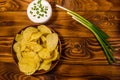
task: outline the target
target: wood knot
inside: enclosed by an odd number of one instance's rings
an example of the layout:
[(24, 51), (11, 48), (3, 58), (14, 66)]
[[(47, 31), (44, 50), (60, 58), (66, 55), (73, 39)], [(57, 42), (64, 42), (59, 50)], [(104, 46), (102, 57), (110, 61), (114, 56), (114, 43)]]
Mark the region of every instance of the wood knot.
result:
[(18, 10), (19, 8), (19, 7), (18, 3), (12, 0), (8, 0), (0, 2), (0, 11), (9, 11), (7, 10), (12, 11), (10, 10), (14, 11), (12, 10)]

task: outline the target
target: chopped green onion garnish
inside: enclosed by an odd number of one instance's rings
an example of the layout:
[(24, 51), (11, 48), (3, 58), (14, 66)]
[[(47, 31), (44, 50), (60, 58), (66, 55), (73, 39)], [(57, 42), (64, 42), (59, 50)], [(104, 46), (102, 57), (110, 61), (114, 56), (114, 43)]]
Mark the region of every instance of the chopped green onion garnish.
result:
[(39, 10), (39, 8), (36, 8), (36, 10)]
[(33, 15), (34, 18), (36, 15)]
[(36, 3), (40, 4), (42, 0), (38, 0), (38, 2)]
[(36, 11), (36, 14), (39, 14), (39, 11)]
[(36, 5), (36, 3), (33, 4)]
[(34, 14), (32, 13), (34, 12), (30, 11), (31, 14)]
[(37, 17), (40, 18), (40, 16)]

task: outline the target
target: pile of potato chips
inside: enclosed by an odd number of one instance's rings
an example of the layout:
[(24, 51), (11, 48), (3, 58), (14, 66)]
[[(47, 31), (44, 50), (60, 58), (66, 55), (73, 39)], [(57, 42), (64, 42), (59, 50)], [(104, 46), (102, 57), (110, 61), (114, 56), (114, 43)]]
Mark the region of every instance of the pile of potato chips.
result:
[(58, 59), (59, 59), (60, 55), (58, 51), (58, 37), (57, 33), (51, 31), (48, 27), (44, 25), (39, 25), (41, 26), (33, 27), (28, 27), (22, 31), (21, 32), (21, 33), (16, 35), (15, 40), (16, 41), (13, 46), (13, 48), (16, 54), (18, 61), (19, 68), (21, 72), (25, 73), (27, 75), (31, 75), (37, 71), (38, 70), (49, 70), (51, 66), (53, 60), (54, 61)]

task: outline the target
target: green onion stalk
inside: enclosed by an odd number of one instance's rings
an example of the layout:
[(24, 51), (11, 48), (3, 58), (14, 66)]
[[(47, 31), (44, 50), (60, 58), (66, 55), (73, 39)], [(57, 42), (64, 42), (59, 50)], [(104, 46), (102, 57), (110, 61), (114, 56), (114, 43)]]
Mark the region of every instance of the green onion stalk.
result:
[(67, 11), (68, 14), (72, 16), (73, 19), (80, 23), (91, 31), (95, 36), (99, 42), (104, 51), (105, 54), (109, 64), (115, 63), (116, 61), (112, 54), (113, 51), (114, 53), (114, 49), (107, 40), (109, 37), (108, 35), (95, 25), (90, 22), (83, 17), (76, 13), (68, 9), (58, 5), (55, 5), (58, 7), (66, 11)]

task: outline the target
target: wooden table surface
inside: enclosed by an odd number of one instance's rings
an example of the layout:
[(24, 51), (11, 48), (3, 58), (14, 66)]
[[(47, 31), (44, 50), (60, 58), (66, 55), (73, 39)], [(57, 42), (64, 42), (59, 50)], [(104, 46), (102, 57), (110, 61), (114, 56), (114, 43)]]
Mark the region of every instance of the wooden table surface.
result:
[[(27, 16), (26, 11), (28, 4), (33, 0), (0, 0), (0, 80), (120, 80), (120, 0), (48, 0), (51, 4), (53, 8), (53, 14), (49, 22), (45, 23), (48, 24), (56, 25), (56, 27), (52, 27), (59, 35), (60, 39), (62, 43), (62, 55), (60, 61), (56, 67), (51, 71), (47, 73), (42, 75), (32, 76), (27, 76), (21, 73), (16, 65), (12, 55), (11, 49), (13, 40), (15, 35), (22, 29), (26, 26), (36, 24), (29, 20)], [(110, 65), (108, 63), (104, 54), (103, 50), (93, 34), (87, 29), (83, 26), (74, 20), (64, 11), (55, 7), (54, 4), (58, 4), (72, 10), (76, 12), (90, 21), (95, 24), (110, 36), (108, 40), (113, 47), (115, 48), (115, 52), (113, 54), (117, 61), (117, 63)]]

